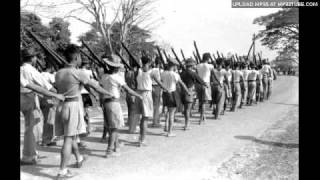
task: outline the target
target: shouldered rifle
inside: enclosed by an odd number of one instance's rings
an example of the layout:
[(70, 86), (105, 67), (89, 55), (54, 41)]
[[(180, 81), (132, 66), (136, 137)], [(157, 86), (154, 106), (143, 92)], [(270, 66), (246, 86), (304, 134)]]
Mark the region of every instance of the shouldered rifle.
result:
[(222, 58), (225, 58), (222, 52), (221, 54)]
[(213, 56), (214, 60), (218, 59), (216, 58), (214, 53), (212, 54)]
[(260, 54), (258, 52), (259, 62), (261, 65), (262, 63), (262, 58)]
[(163, 53), (165, 57), (167, 62), (169, 61), (169, 58), (164, 49), (163, 52)]
[(95, 64), (99, 66), (101, 64), (95, 60), (95, 59), (90, 56), (85, 52), (81, 49), (80, 48), (80, 53), (87, 57), (88, 59), (95, 63)]
[(217, 50), (217, 54), (218, 58), (222, 58), (221, 57), (218, 51)]
[(57, 70), (65, 64), (66, 64), (66, 61), (57, 54), (52, 50), (36, 36), (34, 33), (27, 29), (25, 29), (25, 30), (35, 42), (37, 42), (41, 48), (53, 58), (53, 60), (52, 62), (49, 58), (48, 61), (53, 66), (55, 70)]
[(199, 62), (198, 58), (194, 52), (193, 50), (193, 55), (197, 64), (199, 64)]
[(130, 58), (134, 61), (134, 65), (135, 63), (140, 69), (141, 67), (141, 66), (139, 62), (137, 60), (131, 53), (128, 48), (127, 48), (123, 42), (121, 42), (122, 47), (124, 48), (127, 53), (128, 53), (129, 57)]
[(183, 51), (181, 48), (180, 52), (181, 50), (181, 55), (182, 55), (184, 62), (186, 59), (183, 52)]
[(199, 63), (200, 63), (202, 59), (199, 52), (198, 47), (197, 49), (196, 41), (194, 41), (194, 45), (197, 57), (198, 57), (199, 61)]
[(156, 46), (159, 58), (160, 58), (161, 63), (165, 66), (166, 64), (161, 53), (161, 51), (159, 47), (157, 46)]
[(173, 48), (171, 48), (172, 51), (175, 57), (180, 65), (183, 71), (184, 69), (185, 71), (185, 69), (182, 63), (179, 58), (175, 52)]
[(127, 62), (125, 60), (120, 54), (120, 53), (116, 51), (115, 54), (119, 56), (122, 62), (125, 66), (127, 69), (132, 70), (134, 69), (132, 68), (131, 68)]
[(84, 46), (85, 47), (86, 47), (89, 52), (94, 59), (95, 59), (97, 63), (101, 66), (107, 71), (109, 70), (108, 66), (104, 61), (100, 60), (100, 59), (90, 48), (83, 40), (81, 41)]

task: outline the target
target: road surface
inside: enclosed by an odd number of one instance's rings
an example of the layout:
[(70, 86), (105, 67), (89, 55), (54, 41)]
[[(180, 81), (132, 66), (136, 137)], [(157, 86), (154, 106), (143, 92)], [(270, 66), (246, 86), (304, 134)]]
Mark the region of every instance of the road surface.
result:
[[(102, 115), (96, 112), (91, 113), (93, 123), (96, 129), (85, 141), (88, 147), (84, 152), (89, 158), (81, 169), (72, 168), (72, 164), (76, 161), (73, 156), (70, 162), (70, 169), (78, 174), (72, 180), (121, 180), (132, 179), (147, 180), (151, 179), (156, 180), (161, 179), (188, 180), (205, 179), (210, 177), (215, 170), (222, 162), (230, 157), (233, 153), (238, 151), (251, 141), (242, 140), (234, 137), (237, 136), (252, 136), (256, 137), (263, 133), (266, 129), (287, 114), (293, 107), (298, 106), (298, 77), (294, 76), (281, 76), (274, 82), (273, 93), (271, 99), (255, 106), (246, 106), (236, 112), (228, 112), (219, 120), (213, 120), (212, 116), (208, 108), (207, 113), (209, 117), (205, 125), (198, 125), (199, 114), (195, 112), (192, 121), (191, 131), (183, 131), (184, 119), (180, 113), (176, 115), (179, 121), (175, 125), (174, 131), (178, 135), (175, 137), (166, 137), (162, 128), (149, 128), (147, 139), (148, 147), (137, 147), (137, 143), (138, 134), (127, 134), (126, 130), (121, 131), (120, 139), (123, 145), (121, 148), (121, 156), (107, 159), (103, 157), (108, 144), (99, 142), (102, 132)], [(53, 179), (57, 173), (60, 161), (60, 150), (62, 141), (58, 141), (58, 147), (40, 148), (39, 152), (43, 156), (45, 156), (37, 166), (25, 166), (21, 167), (21, 179), (29, 180), (46, 179)]]

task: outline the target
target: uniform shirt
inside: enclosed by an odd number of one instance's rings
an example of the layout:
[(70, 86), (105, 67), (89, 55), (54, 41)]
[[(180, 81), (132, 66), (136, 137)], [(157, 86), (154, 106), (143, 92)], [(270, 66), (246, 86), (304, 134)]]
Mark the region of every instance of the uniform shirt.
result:
[(255, 81), (257, 78), (259, 74), (259, 72), (258, 71), (253, 69), (252, 71), (251, 69), (248, 75), (248, 81)]
[[(162, 71), (160, 68), (153, 68), (153, 73), (155, 77), (156, 78), (160, 80), (161, 79), (161, 75)], [(152, 80), (152, 85), (158, 85), (156, 81), (153, 79)]]
[(271, 65), (266, 64), (262, 66), (261, 72), (264, 78), (269, 77), (273, 76), (272, 75), (272, 70), (270, 66)]
[(204, 82), (209, 83), (210, 83), (210, 74), (211, 72), (214, 68), (215, 67), (211, 64), (205, 63), (201, 63), (197, 65), (196, 68), (197, 72), (199, 76)]
[[(102, 75), (102, 77), (100, 81), (100, 83), (102, 87), (116, 98), (120, 98), (120, 91), (122, 86), (126, 85), (125, 79), (123, 77), (120, 73), (115, 73), (113, 74), (106, 74)], [(103, 98), (110, 98), (110, 96), (106, 95), (104, 95)]]
[[(82, 70), (80, 71), (84, 71), (82, 72), (88, 77), (86, 78), (93, 79), (93, 72), (90, 70), (83, 68), (79, 70)], [(83, 86), (81, 89), (81, 94), (89, 94), (89, 93)]]
[(43, 76), (39, 71), (30, 64), (29, 63), (25, 63), (21, 66), (20, 67), (20, 93), (29, 93), (33, 91), (25, 87), (30, 83), (35, 84), (49, 90), (53, 87), (52, 86)]
[[(224, 81), (226, 74), (227, 76), (227, 71), (224, 69), (219, 69), (221, 70), (215, 69), (212, 71), (211, 77), (213, 84), (216, 84), (221, 83), (219, 84), (223, 85), (223, 81)], [(219, 81), (218, 83), (216, 79), (217, 77), (218, 81)], [(214, 78), (214, 74), (216, 77), (216, 78)]]
[(172, 92), (176, 91), (176, 85), (181, 79), (179, 74), (175, 72), (171, 71), (164, 71), (161, 75), (161, 81), (163, 82), (163, 86), (169, 91), (167, 92)]
[(206, 85), (206, 83), (198, 76), (196, 72), (190, 70), (186, 70), (181, 73), (181, 78), (182, 80), (188, 88), (189, 88), (193, 87), (195, 83), (198, 83), (202, 85)]
[(55, 75), (52, 73), (46, 72), (42, 72), (41, 74), (50, 84), (54, 84), (55, 80)]
[(157, 70), (156, 70), (153, 68), (149, 70), (150, 71), (145, 72), (141, 69), (138, 70), (138, 74), (136, 78), (137, 82), (137, 89), (140, 90), (145, 90), (152, 91), (152, 78), (156, 78), (156, 76)]
[(256, 79), (260, 82), (261, 85), (262, 83), (262, 81), (263, 75), (261, 70), (258, 70), (258, 78), (260, 79)]
[(242, 70), (243, 76), (243, 80), (246, 81), (248, 80), (248, 76), (251, 70), (245, 69)]
[(232, 70), (232, 82), (240, 82), (242, 76), (243, 79), (243, 73), (239, 70)]
[(229, 70), (225, 70), (228, 82), (231, 82), (232, 78), (232, 69), (227, 69)]
[(63, 94), (66, 98), (70, 98), (78, 96), (81, 92), (81, 88), (82, 88), (84, 84), (88, 83), (90, 80), (87, 75), (81, 70), (77, 69), (73, 67), (67, 67), (59, 70), (56, 74), (55, 79), (55, 83), (57, 88), (57, 92), (60, 94)]

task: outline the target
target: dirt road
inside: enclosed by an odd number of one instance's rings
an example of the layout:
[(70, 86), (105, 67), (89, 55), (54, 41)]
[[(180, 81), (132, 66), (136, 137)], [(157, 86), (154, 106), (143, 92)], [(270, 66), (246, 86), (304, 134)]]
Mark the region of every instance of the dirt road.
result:
[[(92, 112), (94, 124), (97, 128), (86, 140), (87, 148), (83, 153), (88, 154), (89, 158), (81, 169), (77, 169), (70, 167), (72, 171), (79, 174), (73, 180), (103, 180), (107, 179), (111, 180), (134, 179), (144, 180), (151, 179), (155, 180), (160, 179), (190, 180), (203, 179), (210, 177), (217, 166), (227, 159), (235, 152), (251, 141), (242, 140), (235, 137), (240, 136), (252, 136), (256, 137), (263, 133), (267, 128), (287, 114), (293, 107), (299, 106), (298, 103), (298, 77), (292, 76), (280, 76), (277, 81), (274, 81), (273, 93), (271, 99), (255, 106), (246, 106), (242, 109), (235, 112), (228, 112), (219, 120), (213, 120), (210, 111), (207, 111), (209, 117), (205, 125), (197, 125), (199, 114), (194, 113), (195, 117), (192, 120), (192, 129), (189, 131), (182, 131), (184, 117), (180, 114), (176, 115), (181, 122), (176, 123), (175, 128), (176, 137), (165, 137), (162, 128), (150, 128), (147, 138), (148, 146), (139, 148), (136, 143), (138, 135), (127, 134), (124, 129), (120, 137), (123, 143), (120, 157), (107, 159), (103, 158), (107, 144), (99, 142), (101, 136), (102, 126), (102, 122), (101, 115)], [(40, 148), (39, 152), (45, 157), (38, 166), (27, 166), (21, 167), (21, 179), (51, 179), (55, 177), (57, 172), (60, 159), (59, 153), (62, 142), (58, 142), (58, 147)], [(74, 156), (72, 158), (70, 164), (75, 162)]]

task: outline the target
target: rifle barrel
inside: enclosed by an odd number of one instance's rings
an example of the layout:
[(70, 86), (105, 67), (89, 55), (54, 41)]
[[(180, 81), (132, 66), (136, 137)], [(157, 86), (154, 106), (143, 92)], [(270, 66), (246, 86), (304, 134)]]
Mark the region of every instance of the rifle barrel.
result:
[(183, 51), (181, 48), (180, 52), (181, 50), (181, 55), (182, 55), (184, 62), (186, 59), (183, 52)]
[(123, 42), (121, 42), (122, 47), (123, 47), (128, 54), (131, 59), (134, 60), (135, 64), (140, 68), (141, 68), (141, 66), (139, 62), (137, 60), (131, 53), (128, 48), (127, 48)]
[(199, 62), (201, 62), (201, 58), (198, 48), (197, 49), (196, 41), (194, 41), (194, 45), (196, 52), (196, 54), (199, 60)]

